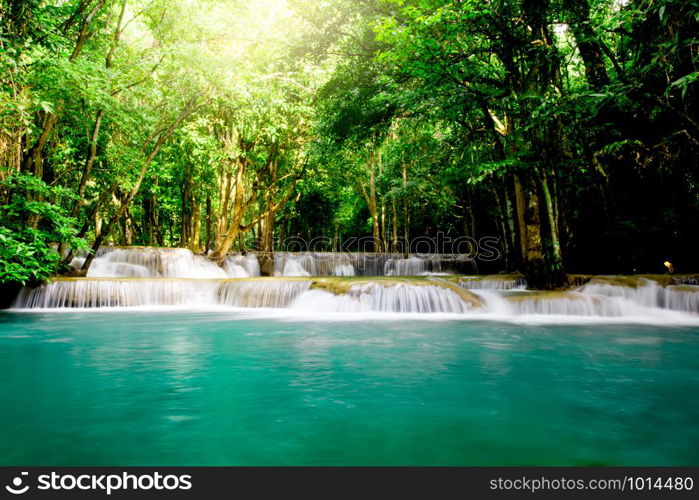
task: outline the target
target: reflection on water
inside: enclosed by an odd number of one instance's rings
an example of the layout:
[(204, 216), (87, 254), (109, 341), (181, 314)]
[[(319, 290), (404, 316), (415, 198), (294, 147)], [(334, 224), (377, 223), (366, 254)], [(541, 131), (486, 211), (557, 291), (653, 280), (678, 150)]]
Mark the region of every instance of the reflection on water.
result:
[(57, 465), (392, 464), (695, 464), (699, 458), (699, 402), (691, 396), (699, 390), (699, 327), (663, 327), (644, 325), (527, 325), (472, 321), (318, 321), (245, 315), (234, 312), (116, 312), (0, 314), (0, 465)]

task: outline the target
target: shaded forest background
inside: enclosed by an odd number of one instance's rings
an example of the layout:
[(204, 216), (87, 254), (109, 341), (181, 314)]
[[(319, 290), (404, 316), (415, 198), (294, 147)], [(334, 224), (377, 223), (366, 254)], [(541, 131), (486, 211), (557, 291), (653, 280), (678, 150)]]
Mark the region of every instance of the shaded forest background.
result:
[[(696, 271), (697, 232), (699, 0), (476, 0), (330, 0), (323, 2), (287, 0), (0, 0), (0, 283), (30, 283), (58, 273), (76, 273), (67, 265), (78, 251), (92, 255), (103, 244), (186, 247), (220, 261), (231, 251), (275, 251), (275, 240), (324, 237), (329, 251), (351, 237), (372, 236), (375, 251), (402, 251), (402, 242), (442, 232), (452, 238), (497, 236), (503, 258), (483, 268), (489, 272), (522, 270), (534, 286), (553, 287), (565, 284), (565, 272), (594, 273), (664, 272), (665, 260), (681, 271)], [(90, 268), (90, 256), (78, 274)]]

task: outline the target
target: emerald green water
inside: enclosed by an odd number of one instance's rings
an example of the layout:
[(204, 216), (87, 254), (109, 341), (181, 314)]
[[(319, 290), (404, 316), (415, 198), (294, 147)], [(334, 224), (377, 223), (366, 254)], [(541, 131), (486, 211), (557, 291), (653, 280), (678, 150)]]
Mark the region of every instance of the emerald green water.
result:
[(478, 321), (365, 320), (328, 322), (246, 316), (240, 313), (118, 311), (89, 313), (0, 313), (0, 465), (296, 465), (319, 464), (583, 465), (592, 464), (664, 465), (699, 464), (699, 328), (626, 325), (523, 325)]

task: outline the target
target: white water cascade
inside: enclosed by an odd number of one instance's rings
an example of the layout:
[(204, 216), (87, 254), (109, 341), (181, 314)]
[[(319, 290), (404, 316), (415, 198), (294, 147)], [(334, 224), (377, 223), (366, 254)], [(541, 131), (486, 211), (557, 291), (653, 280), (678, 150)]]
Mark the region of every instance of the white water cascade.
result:
[(57, 280), (32, 289), (27, 287), (21, 291), (13, 307), (20, 309), (90, 308), (101, 307), (166, 306), (208, 306), (217, 305), (252, 308), (286, 308), (322, 312), (369, 312), (464, 313), (474, 308), (477, 301), (464, 300), (460, 294), (449, 286), (405, 283), (395, 284), (365, 282), (351, 285), (345, 292), (331, 293), (324, 288), (310, 289), (315, 284), (308, 280), (264, 278), (254, 279), (197, 280), (186, 279), (82, 279), (71, 278)]
[(262, 279), (256, 280), (237, 281), (233, 280), (223, 282), (220, 286), (218, 293), (218, 304), (240, 307), (254, 307), (285, 308), (301, 295), (307, 291), (311, 285), (311, 281), (301, 280), (279, 280)]
[(284, 263), (281, 273), (276, 273), (275, 271), (275, 276), (297, 277), (300, 276), (310, 276), (310, 272), (306, 270), (301, 261), (293, 259), (287, 259)]
[(527, 283), (524, 278), (514, 277), (483, 277), (469, 276), (467, 277), (460, 277), (458, 280), (458, 285), (469, 290), (509, 290), (518, 289), (525, 290)]
[(309, 289), (310, 281), (231, 280), (157, 279), (64, 279), (54, 281), (32, 289), (26, 288), (21, 291), (13, 306), (20, 309), (38, 309), (153, 306), (204, 306), (221, 305), (239, 307), (261, 307), (282, 308), (287, 306), (300, 294)]
[(274, 276), (412, 276), (432, 274), (457, 274), (465, 272), (471, 273), (477, 270), (473, 262), (451, 255), (437, 255), (423, 256), (411, 255), (407, 257), (401, 254), (391, 253), (376, 253), (366, 252), (362, 253), (338, 252), (274, 252)]
[(611, 284), (598, 280), (593, 280), (579, 289), (581, 293), (588, 296), (607, 297), (633, 303), (645, 308), (658, 308), (689, 312), (699, 312), (699, 285), (671, 285), (664, 287), (657, 282), (640, 277), (638, 284), (635, 288), (627, 286)]
[(248, 277), (256, 277), (260, 276), (260, 269), (259, 262), (256, 255), (252, 254), (229, 254), (225, 259), (223, 268), (229, 277), (239, 278)]
[(309, 311), (336, 312), (340, 313), (353, 312), (435, 313), (466, 313), (481, 305), (476, 301), (465, 300), (456, 291), (447, 286), (421, 284), (417, 285), (404, 283), (392, 284), (377, 282), (364, 282), (351, 285), (345, 293), (334, 293), (319, 289), (310, 290), (300, 295), (289, 307), (293, 309)]
[(563, 292), (506, 292), (497, 292), (486, 287), (472, 290), (485, 301), (487, 310), (506, 316), (520, 316), (543, 315), (620, 318), (635, 318), (652, 317), (659, 319), (677, 317), (677, 314), (699, 315), (699, 285), (669, 285), (665, 287), (654, 281), (641, 278), (635, 287), (612, 284), (596, 280), (574, 290)]
[[(301, 253), (279, 253), (274, 255), (275, 277), (260, 277), (260, 266), (255, 254), (229, 254), (221, 266), (186, 249), (103, 247), (97, 254), (87, 278), (57, 279), (34, 288), (23, 288), (12, 305), (16, 309), (69, 309), (150, 306), (192, 307), (207, 306), (286, 309), (304, 314), (384, 312), (395, 313), (451, 313), (476, 318), (489, 316), (499, 319), (548, 316), (565, 317), (607, 318), (699, 321), (699, 285), (670, 283), (695, 283), (695, 277), (649, 279), (642, 277), (596, 277), (578, 288), (556, 292), (527, 291), (524, 279), (518, 275), (486, 276), (427, 276), (408, 278), (403, 276), (453, 271), (454, 262), (446, 258), (421, 259), (414, 256), (406, 258), (395, 254)], [(386, 274), (390, 277), (369, 277), (373, 274)], [(77, 257), (73, 264), (78, 267), (82, 261)]]
[(395, 258), (389, 259), (384, 265), (384, 276), (411, 276), (430, 274), (442, 274), (442, 260), (438, 258), (420, 258), (413, 256), (406, 258)]
[[(87, 273), (87, 277), (102, 278), (128, 277), (135, 278), (187, 278), (208, 279), (225, 278), (230, 276), (227, 271), (205, 257), (195, 254), (189, 250), (180, 248), (120, 247), (103, 247), (97, 253)], [(72, 266), (77, 269), (84, 263), (84, 257), (77, 257), (72, 261)]]
[(357, 313), (361, 312), (491, 314), (503, 319), (540, 315), (596, 318), (699, 318), (699, 286), (686, 285), (662, 287), (656, 283), (639, 285), (636, 289), (626, 287), (622, 290), (595, 283), (567, 292), (533, 292), (517, 290), (496, 290), (485, 287), (468, 291), (445, 279), (412, 280), (403, 278), (397, 281), (378, 278), (346, 282), (347, 278), (308, 279), (300, 278), (176, 279), (150, 278), (72, 278), (55, 280), (37, 287), (23, 289), (12, 306), (17, 309), (43, 309), (150, 306), (174, 306), (183, 307), (214, 306), (284, 308), (309, 313)]

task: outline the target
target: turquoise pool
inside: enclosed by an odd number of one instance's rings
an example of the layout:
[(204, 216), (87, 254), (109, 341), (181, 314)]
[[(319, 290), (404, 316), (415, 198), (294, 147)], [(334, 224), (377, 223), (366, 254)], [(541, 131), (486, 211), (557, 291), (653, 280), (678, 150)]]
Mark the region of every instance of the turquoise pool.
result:
[(0, 314), (0, 465), (321, 465), (699, 465), (699, 327), (609, 324), (533, 325), (488, 321), (375, 319), (323, 321), (231, 311), (116, 311)]

